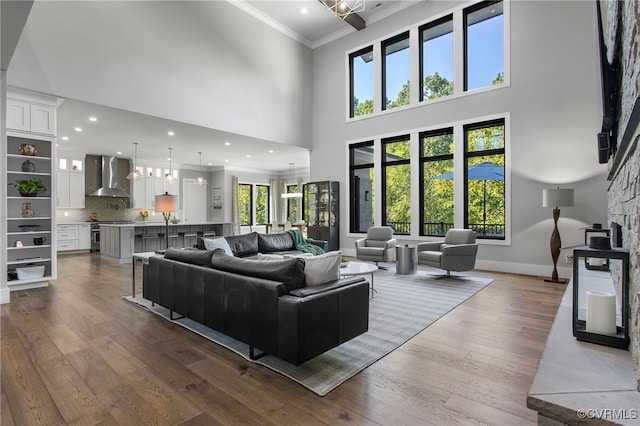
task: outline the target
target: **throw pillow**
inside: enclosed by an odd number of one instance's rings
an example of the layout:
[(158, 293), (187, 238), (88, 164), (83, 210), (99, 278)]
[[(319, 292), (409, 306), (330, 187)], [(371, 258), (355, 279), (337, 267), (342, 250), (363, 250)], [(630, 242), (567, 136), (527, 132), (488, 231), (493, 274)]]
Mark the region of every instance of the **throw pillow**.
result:
[(304, 272), (305, 276), (306, 287), (323, 284), (334, 280), (339, 279), (340, 262), (342, 253), (341, 251), (334, 251), (315, 256), (307, 257), (303, 257), (305, 264)]
[(227, 255), (232, 256), (234, 255), (227, 241), (223, 236), (219, 238), (213, 238), (215, 239), (208, 238), (204, 238), (203, 240), (205, 248), (212, 251), (216, 249), (223, 249)]

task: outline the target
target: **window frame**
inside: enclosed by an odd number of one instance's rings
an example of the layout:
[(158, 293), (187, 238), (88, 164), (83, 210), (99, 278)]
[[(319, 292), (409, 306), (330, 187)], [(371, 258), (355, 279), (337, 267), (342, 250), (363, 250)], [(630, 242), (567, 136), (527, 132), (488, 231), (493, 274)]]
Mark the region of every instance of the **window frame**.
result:
[[(355, 118), (363, 116), (355, 116), (355, 107), (354, 103), (355, 99), (354, 74), (354, 58), (359, 57), (367, 53), (371, 53), (373, 56), (374, 48), (373, 44), (366, 47), (360, 49), (354, 52), (349, 53), (348, 57), (349, 77), (349, 118)], [(374, 77), (375, 75), (375, 59), (376, 58), (372, 59), (374, 70)], [(375, 89), (373, 92), (373, 101), (375, 106)], [(375, 107), (372, 113), (373, 115), (375, 112)], [(375, 87), (375, 80), (374, 82), (374, 89)]]
[[(411, 167), (411, 161), (410, 157), (405, 159), (389, 161), (386, 160), (386, 145), (399, 142), (409, 142), (411, 149), (411, 134), (407, 134), (382, 138), (380, 142), (381, 150), (381, 170), (380, 174), (381, 180), (381, 186), (380, 190), (381, 196), (381, 223), (386, 226), (387, 222), (387, 207), (386, 203), (387, 187), (386, 185), (387, 175), (386, 171), (388, 167), (404, 165)], [(397, 232), (394, 228), (394, 234), (401, 235), (411, 235), (411, 218), (410, 216), (409, 225), (409, 233), (403, 233)], [(409, 184), (411, 186), (411, 171), (410, 169)], [(409, 193), (411, 196), (411, 187)]]
[[(485, 86), (472, 89), (468, 89), (469, 65), (467, 58), (468, 58), (468, 16), (472, 13), (498, 3), (503, 3), (503, 20), (506, 20), (504, 6), (505, 0), (484, 0), (464, 8), (462, 12), (462, 43), (463, 55), (462, 59), (463, 73), (463, 80), (462, 85), (464, 94), (478, 90), (486, 89), (492, 85)], [(506, 53), (503, 51), (503, 77), (505, 73), (505, 59)], [(503, 46), (507, 34), (503, 24), (503, 36), (502, 40)]]
[[(425, 79), (424, 70), (424, 43), (423, 34), (425, 30), (429, 29), (450, 21), (452, 25), (452, 33), (455, 37), (454, 28), (454, 17), (452, 12), (446, 15), (423, 24), (418, 27), (419, 73), (419, 102), (431, 101), (429, 99), (424, 99), (424, 77)], [(452, 83), (454, 88), (456, 87), (455, 80), (455, 39), (452, 48), (452, 56), (453, 62), (452, 67), (454, 75)], [(452, 96), (456, 93), (454, 92), (446, 97)]]
[[(380, 42), (381, 48), (381, 99), (381, 108), (383, 111), (395, 109), (399, 107), (387, 109), (387, 89), (386, 85), (387, 63), (387, 56), (385, 53), (385, 49), (389, 46), (404, 40), (409, 41), (409, 55), (411, 55), (411, 44), (410, 31), (406, 31), (401, 33)], [(409, 83), (411, 87), (411, 59), (409, 56)], [(402, 107), (411, 105), (411, 101), (409, 104), (401, 106)], [(374, 104), (375, 102), (375, 93), (374, 95)]]
[[(349, 187), (350, 197), (349, 220), (349, 232), (355, 234), (364, 234), (366, 231), (357, 230), (359, 226), (359, 219), (358, 215), (360, 211), (359, 206), (359, 194), (355, 187), (355, 170), (373, 169), (375, 174), (375, 145), (374, 140), (353, 143), (348, 145), (349, 153)], [(373, 152), (372, 162), (355, 165), (354, 162), (354, 153), (356, 149), (370, 146)], [(374, 197), (373, 192), (370, 197)], [(375, 219), (373, 221), (375, 224)]]
[(249, 205), (250, 219), (249, 223), (243, 223), (241, 219), (240, 223), (240, 226), (253, 226), (254, 216), (253, 212), (254, 210), (254, 203), (253, 199), (254, 197), (253, 188), (253, 184), (241, 183), (238, 184), (239, 188), (239, 192), (241, 187), (249, 187)]
[[(271, 220), (270, 216), (271, 208), (271, 189), (270, 185), (266, 184), (254, 184), (255, 196), (255, 209), (253, 212), (253, 221), (256, 226), (264, 225), (269, 224)], [(257, 220), (258, 215), (257, 206), (257, 198), (259, 194), (258, 188), (266, 188), (266, 222), (260, 224)]]
[[(428, 137), (450, 135), (454, 138), (455, 137), (454, 128), (451, 126), (432, 130), (422, 131), (418, 133), (418, 143), (420, 144), (419, 151), (420, 155), (419, 160), (419, 220), (419, 231), (418, 235), (422, 237), (430, 237), (439, 236), (436, 234), (429, 234), (424, 231), (425, 218), (424, 211), (424, 187), (425, 183), (424, 168), (426, 163), (447, 160), (451, 160), (455, 163), (455, 150), (450, 154), (445, 154), (428, 157), (424, 155), (424, 151), (423, 138)], [(455, 181), (454, 183), (454, 194), (455, 192)], [(454, 218), (455, 216), (455, 206), (454, 208)], [(454, 141), (454, 148), (455, 146), (455, 139)]]
[[(506, 117), (477, 122), (469, 123), (463, 125), (463, 168), (464, 172), (463, 181), (463, 222), (465, 228), (469, 228), (469, 210), (468, 206), (469, 200), (468, 176), (469, 160), (471, 158), (495, 155), (502, 155), (504, 159), (504, 184), (505, 186), (503, 196), (505, 208), (504, 206), (505, 231), (502, 238), (496, 237), (489, 237), (478, 234), (476, 239), (503, 241), (507, 240), (508, 217), (507, 182), (508, 177), (507, 170), (507, 156), (506, 152), (507, 142), (507, 128)], [(504, 132), (503, 136), (504, 143), (502, 148), (498, 148), (468, 152), (468, 132), (471, 131), (489, 127), (497, 126), (502, 125)]]

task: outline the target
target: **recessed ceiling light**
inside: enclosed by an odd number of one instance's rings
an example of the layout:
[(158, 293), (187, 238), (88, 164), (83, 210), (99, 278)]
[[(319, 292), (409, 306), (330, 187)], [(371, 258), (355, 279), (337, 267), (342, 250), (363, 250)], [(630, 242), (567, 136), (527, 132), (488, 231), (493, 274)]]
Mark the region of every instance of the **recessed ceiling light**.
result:
[(90, 119), (89, 120), (92, 122), (97, 122), (97, 118), (92, 116), (88, 118)]
[(167, 135), (168, 134), (170, 136), (174, 136), (175, 133), (172, 131), (168, 131)]
[(229, 159), (225, 159), (225, 162), (229, 162)]
[(58, 147), (60, 145), (56, 143), (56, 147)]
[(246, 158), (251, 158), (251, 156), (252, 155), (248, 154), (247, 153)]
[(274, 152), (274, 150), (269, 150), (268, 152), (271, 154), (275, 153)]
[(117, 155), (122, 155), (122, 152), (121, 151), (117, 151)]
[(63, 140), (67, 141), (68, 139), (69, 141), (69, 137), (65, 136), (63, 136), (62, 139)]
[(308, 9), (305, 7), (304, 7), (300, 9), (301, 14), (306, 14), (308, 13)]
[(229, 146), (232, 144), (229, 142), (225, 142), (225, 146)]
[(210, 162), (206, 163), (209, 165), (207, 166), (212, 166), (212, 163)]
[(83, 129), (79, 127), (75, 127), (74, 130), (77, 132), (82, 132)]

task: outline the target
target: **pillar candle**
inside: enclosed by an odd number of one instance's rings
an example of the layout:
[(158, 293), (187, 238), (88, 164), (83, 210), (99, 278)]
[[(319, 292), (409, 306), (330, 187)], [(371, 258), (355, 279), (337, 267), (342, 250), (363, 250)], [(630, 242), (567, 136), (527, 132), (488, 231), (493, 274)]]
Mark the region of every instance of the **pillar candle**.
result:
[(586, 330), (591, 333), (616, 335), (616, 296), (609, 293), (597, 291), (588, 291), (587, 294), (586, 312), (587, 316), (586, 323)]

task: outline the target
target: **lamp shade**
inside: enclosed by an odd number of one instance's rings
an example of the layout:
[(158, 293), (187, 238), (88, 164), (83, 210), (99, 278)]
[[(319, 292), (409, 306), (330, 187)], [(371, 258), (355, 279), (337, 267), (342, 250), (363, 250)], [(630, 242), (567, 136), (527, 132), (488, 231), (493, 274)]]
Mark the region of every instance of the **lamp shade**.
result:
[(172, 195), (166, 193), (162, 195), (155, 195), (155, 210), (159, 212), (177, 212), (179, 208), (178, 203), (178, 196)]
[(556, 188), (554, 189), (543, 189), (543, 207), (572, 207), (574, 204), (574, 189), (564, 189)]

